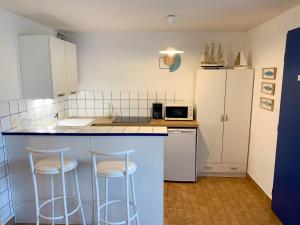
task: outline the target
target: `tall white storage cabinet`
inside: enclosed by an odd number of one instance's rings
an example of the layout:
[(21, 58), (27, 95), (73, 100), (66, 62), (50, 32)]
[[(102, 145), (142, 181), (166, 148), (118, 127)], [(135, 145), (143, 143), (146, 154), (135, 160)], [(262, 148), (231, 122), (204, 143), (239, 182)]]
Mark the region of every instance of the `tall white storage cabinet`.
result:
[(54, 98), (64, 96), (74, 93), (77, 89), (77, 68), (76, 49), (76, 45), (50, 36), (36, 35), (32, 35), (28, 36), (19, 36), (20, 67), (21, 71), (22, 89), (23, 97), (30, 98)]
[(249, 138), (251, 114), (252, 97), (253, 87), (253, 77), (254, 71), (251, 69), (219, 69), (217, 70), (199, 70), (197, 74), (196, 83), (196, 100), (197, 120), (199, 121), (198, 154), (198, 175), (243, 176), (246, 174), (248, 151)]

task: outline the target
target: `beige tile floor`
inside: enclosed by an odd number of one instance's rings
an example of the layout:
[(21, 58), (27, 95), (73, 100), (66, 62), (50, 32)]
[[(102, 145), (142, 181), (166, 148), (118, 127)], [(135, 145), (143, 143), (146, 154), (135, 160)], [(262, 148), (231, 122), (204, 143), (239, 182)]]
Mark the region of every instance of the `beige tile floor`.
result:
[[(165, 220), (164, 225), (282, 225), (270, 209), (270, 202), (261, 193), (252, 182), (245, 178), (202, 178), (196, 183), (177, 183), (165, 182)], [(35, 225), (33, 224), (26, 224), (29, 225)]]
[(282, 225), (270, 209), (270, 203), (261, 193), (252, 182), (245, 178), (202, 178), (196, 183), (177, 183), (165, 182), (165, 225)]

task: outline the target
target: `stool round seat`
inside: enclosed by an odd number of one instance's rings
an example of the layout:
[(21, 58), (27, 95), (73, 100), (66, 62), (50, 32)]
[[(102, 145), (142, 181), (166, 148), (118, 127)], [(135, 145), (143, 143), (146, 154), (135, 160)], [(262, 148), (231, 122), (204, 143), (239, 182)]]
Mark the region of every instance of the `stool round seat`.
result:
[[(124, 177), (126, 172), (126, 166), (124, 161), (104, 161), (97, 163), (96, 169), (97, 167), (97, 172), (100, 176), (109, 177)], [(128, 175), (132, 174), (137, 170), (137, 166), (134, 162), (130, 161), (128, 163)]]
[[(35, 164), (35, 171), (36, 173), (45, 174), (59, 174), (61, 170), (61, 164), (60, 157), (58, 156), (55, 156), (51, 157), (47, 157), (37, 161)], [(78, 164), (77, 160), (68, 157), (64, 157), (64, 172), (68, 172), (76, 168)]]

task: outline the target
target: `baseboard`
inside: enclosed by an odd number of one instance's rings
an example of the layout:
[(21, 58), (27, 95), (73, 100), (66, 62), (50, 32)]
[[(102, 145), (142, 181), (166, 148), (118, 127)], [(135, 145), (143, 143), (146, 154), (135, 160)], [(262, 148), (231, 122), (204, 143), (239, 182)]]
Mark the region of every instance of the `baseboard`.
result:
[(249, 174), (246, 174), (246, 179), (250, 181), (256, 188), (259, 192), (270, 207), (271, 207), (272, 200), (271, 199), (263, 190), (252, 178)]

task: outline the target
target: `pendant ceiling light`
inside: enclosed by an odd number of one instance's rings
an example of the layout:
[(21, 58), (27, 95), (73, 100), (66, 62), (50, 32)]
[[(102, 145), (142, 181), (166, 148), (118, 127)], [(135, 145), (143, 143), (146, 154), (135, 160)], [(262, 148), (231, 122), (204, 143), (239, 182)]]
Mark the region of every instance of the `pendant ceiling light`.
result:
[[(170, 72), (172, 72), (176, 71), (179, 67), (181, 63), (181, 59), (180, 54), (184, 53), (185, 52), (174, 47), (170, 47), (159, 51), (159, 53), (164, 55), (164, 56), (159, 58), (159, 68), (162, 69), (169, 69)], [(174, 24), (176, 20), (176, 16), (174, 15), (169, 15), (167, 16), (168, 22), (171, 26), (172, 25)], [(163, 63), (168, 66), (166, 67), (162, 67), (161, 64), (161, 59), (163, 59)]]

